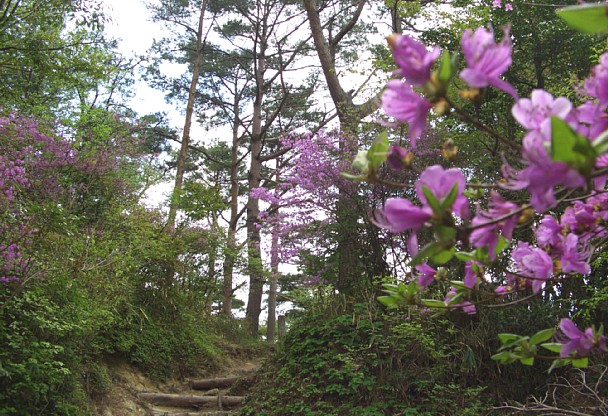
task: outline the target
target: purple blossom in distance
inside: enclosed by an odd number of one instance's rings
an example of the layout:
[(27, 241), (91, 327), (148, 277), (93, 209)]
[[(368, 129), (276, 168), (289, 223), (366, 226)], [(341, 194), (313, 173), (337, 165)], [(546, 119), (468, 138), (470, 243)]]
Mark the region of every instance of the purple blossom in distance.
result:
[(497, 44), (494, 39), (494, 33), (480, 26), (474, 33), (468, 28), (464, 33), (461, 39), (461, 45), (467, 66), (461, 73), (460, 76), (469, 86), (477, 88), (492, 86), (509, 94), (518, 101), (518, 96), (513, 86), (499, 78), (512, 63), (512, 47), (509, 28), (505, 29), (503, 40)]
[(472, 289), (479, 282), (479, 277), (475, 269), (481, 270), (482, 265), (476, 261), (467, 261), (465, 264), (465, 270), (464, 283), (465, 287)]

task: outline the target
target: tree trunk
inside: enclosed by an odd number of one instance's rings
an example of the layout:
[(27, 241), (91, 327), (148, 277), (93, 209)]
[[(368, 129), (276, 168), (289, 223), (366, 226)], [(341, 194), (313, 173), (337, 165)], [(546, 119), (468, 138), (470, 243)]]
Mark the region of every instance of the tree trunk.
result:
[(188, 97), (180, 150), (177, 162), (177, 168), (174, 187), (171, 198), (167, 224), (167, 227), (170, 231), (174, 229), (182, 186), (186, 162), (190, 140), (190, 134), (197, 86), (203, 59), (203, 24), (206, 5), (206, 0), (202, 0), (198, 23), (197, 38), (197, 46), (196, 55)]
[(232, 129), (232, 139), (231, 160), (230, 173), (231, 189), (230, 193), (231, 197), (230, 202), (230, 217), (227, 234), (227, 247), (223, 267), (223, 286), (222, 290), (223, 298), (221, 313), (228, 316), (232, 316), (232, 301), (234, 293), (233, 286), (233, 277), (234, 265), (237, 253), (236, 234), (238, 219), (238, 207), (239, 185), (238, 171), (239, 155), (238, 156), (239, 128), (238, 118), (239, 110), (239, 100), (237, 95), (235, 95), (233, 109), (235, 116)]
[[(352, 151), (358, 147), (357, 134), (360, 121), (376, 109), (376, 103), (374, 99), (359, 105), (354, 104), (350, 95), (345, 92), (338, 77), (335, 59), (339, 41), (354, 27), (360, 16), (367, 0), (359, 0), (357, 7), (350, 19), (329, 42), (325, 38), (315, 0), (304, 0), (304, 5), (307, 13), (316, 51), (318, 55), (329, 91), (337, 111), (342, 134), (346, 141), (342, 147), (345, 152)], [(340, 292), (350, 292), (357, 287), (361, 276), (360, 263), (360, 249), (358, 227), (358, 221), (361, 216), (352, 202), (353, 195), (348, 194), (347, 190), (341, 189), (336, 208), (336, 218), (338, 225), (338, 265), (337, 288)]]
[[(262, 163), (261, 158), (263, 129), (262, 124), (262, 108), (265, 92), (265, 83), (264, 76), (266, 68), (267, 28), (267, 15), (264, 9), (266, 5), (258, 3), (258, 11), (264, 14), (256, 29), (254, 50), (255, 54), (254, 64), (255, 82), (255, 94), (251, 132), (251, 142), (250, 167), (248, 179), (249, 185), (249, 190), (259, 187), (261, 182), (261, 171)], [(261, 309), (264, 281), (260, 245), (260, 232), (258, 228), (259, 200), (249, 196), (247, 203), (247, 234), (248, 256), (249, 290), (246, 317), (250, 326), (250, 332), (252, 336), (257, 336), (259, 327), (259, 317)]]
[[(273, 225), (271, 241), (271, 274), (270, 287), (268, 297), (268, 307), (267, 330), (267, 341), (271, 343), (275, 342), (276, 312), (277, 288), (278, 284), (279, 269), (279, 254), (278, 256), (279, 239), (277, 226)], [(277, 169), (276, 180), (279, 184), (279, 175), (278, 170), (279, 162), (277, 159)], [(276, 214), (278, 214), (279, 209), (276, 207)]]

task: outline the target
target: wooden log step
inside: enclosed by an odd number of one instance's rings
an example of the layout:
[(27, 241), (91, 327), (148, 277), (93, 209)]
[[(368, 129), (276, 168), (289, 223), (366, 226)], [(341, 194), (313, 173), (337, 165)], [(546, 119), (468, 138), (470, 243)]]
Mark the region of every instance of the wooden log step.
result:
[(154, 405), (180, 407), (192, 407), (196, 408), (211, 404), (216, 404), (221, 410), (223, 406), (232, 407), (242, 404), (244, 400), (244, 396), (208, 396), (186, 395), (175, 394), (153, 393), (139, 393), (138, 397)]
[(243, 377), (237, 376), (232, 377), (214, 378), (208, 379), (190, 380), (190, 388), (196, 390), (208, 390), (216, 388), (225, 388), (230, 386)]

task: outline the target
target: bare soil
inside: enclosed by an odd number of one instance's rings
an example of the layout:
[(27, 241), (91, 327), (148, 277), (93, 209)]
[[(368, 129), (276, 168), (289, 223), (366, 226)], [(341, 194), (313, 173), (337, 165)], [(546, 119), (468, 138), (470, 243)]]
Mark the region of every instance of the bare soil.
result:
[[(171, 379), (161, 382), (154, 381), (147, 377), (139, 370), (131, 365), (123, 359), (117, 358), (111, 358), (106, 363), (112, 382), (107, 394), (97, 399), (93, 408), (93, 414), (97, 416), (147, 416), (152, 414), (152, 407), (138, 398), (138, 393), (149, 392), (156, 392), (182, 394), (192, 394), (189, 385), (189, 379)], [(259, 359), (241, 353), (240, 347), (228, 348), (227, 354), (219, 370), (212, 373), (205, 373), (197, 374), (197, 378), (221, 377), (238, 376), (253, 372), (259, 365)], [(177, 409), (167, 409), (162, 410), (170, 412)]]

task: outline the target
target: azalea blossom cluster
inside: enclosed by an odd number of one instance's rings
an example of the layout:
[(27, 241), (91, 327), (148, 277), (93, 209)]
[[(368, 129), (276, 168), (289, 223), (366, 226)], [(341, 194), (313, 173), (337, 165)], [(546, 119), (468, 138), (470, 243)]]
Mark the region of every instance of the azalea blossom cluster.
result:
[(19, 159), (9, 160), (4, 156), (0, 155), (0, 210), (2, 221), (0, 225), (0, 233), (2, 237), (0, 241), (0, 284), (15, 280), (27, 272), (27, 261), (22, 255), (21, 247), (29, 242), (30, 231), (26, 224), (26, 218), (19, 208), (17, 199), (20, 191), (31, 186), (23, 168), (24, 161)]
[[(445, 277), (445, 272), (433, 267), (428, 263), (444, 264), (455, 256), (463, 262), (461, 283), (450, 288), (442, 305), (447, 309), (475, 313), (476, 308), (471, 295), (481, 284), (489, 284), (484, 272), (513, 239), (513, 233), (518, 224), (532, 222), (536, 244), (520, 241), (513, 244), (510, 266), (495, 291), (498, 298), (529, 288), (535, 295), (548, 283), (570, 275), (587, 275), (591, 273), (590, 263), (593, 255), (608, 235), (608, 195), (604, 190), (607, 176), (602, 169), (608, 165), (608, 54), (604, 54), (578, 92), (586, 101), (576, 108), (566, 97), (555, 97), (541, 89), (534, 90), (529, 98), (520, 98), (514, 87), (502, 78), (512, 62), (512, 46), (510, 32), (506, 27), (501, 42), (496, 42), (492, 30), (480, 28), (463, 32), (461, 44), (466, 66), (458, 75), (470, 88), (466, 96), (491, 87), (509, 94), (514, 100), (512, 115), (525, 130), (521, 148), (521, 167), (517, 170), (505, 160), (502, 171), (504, 179), (491, 191), (485, 208), (478, 203), (472, 206), (465, 195), (466, 174), (458, 168), (445, 169), (438, 165), (426, 167), (415, 184), (417, 203), (403, 198), (390, 198), (375, 216), (377, 225), (394, 233), (408, 232), (408, 247), (413, 272), (420, 290)], [(451, 114), (452, 104), (447, 95), (456, 65), (446, 68), (450, 63), (438, 47), (429, 48), (409, 35), (391, 35), (388, 42), (398, 69), (394, 71), (395, 78), (388, 82), (382, 96), (382, 110), (399, 123), (408, 123), (410, 144), (414, 148), (427, 127), (427, 115), (433, 109), (439, 116)], [(585, 355), (594, 349), (606, 351), (604, 335), (590, 328), (582, 332), (566, 317), (559, 326), (567, 339), (560, 352), (561, 356)], [(585, 190), (585, 196), (573, 200), (559, 218), (547, 213), (568, 190)], [(394, 167), (411, 163), (401, 163), (408, 154), (403, 148), (392, 145), (387, 153), (387, 162)], [(527, 191), (530, 196), (529, 203), (511, 202), (501, 195), (500, 190)], [(424, 228), (432, 230), (435, 241), (422, 248), (418, 246), (417, 234)], [(534, 214), (542, 216), (534, 223)]]
[[(278, 180), (276, 186), (272, 189), (262, 187), (250, 190), (250, 195), (269, 204), (268, 209), (260, 213), (258, 218), (260, 227), (264, 226), (271, 233), (277, 233), (280, 240), (277, 254), (281, 262), (289, 264), (316, 245), (312, 241), (324, 239), (322, 231), (323, 225), (333, 220), (335, 207), (340, 190), (354, 192), (356, 186), (351, 182), (341, 177), (340, 172), (346, 169), (346, 165), (339, 162), (336, 156), (345, 145), (345, 139), (336, 132), (321, 131), (316, 134), (287, 134), (280, 138), (281, 146), (291, 149), (289, 163), (278, 167)], [(318, 276), (312, 276), (312, 281), (319, 280)]]
[[(87, 189), (88, 181), (95, 176), (101, 177), (111, 171), (117, 172), (123, 163), (136, 158), (137, 154), (130, 151), (124, 140), (118, 139), (104, 146), (93, 145), (76, 147), (76, 143), (52, 133), (52, 126), (45, 127), (30, 118), (11, 114), (0, 117), (0, 146), (3, 150), (0, 160), (0, 282), (5, 283), (19, 281), (32, 274), (34, 270), (31, 249), (34, 240), (48, 220), (48, 209), (65, 206), (65, 199), (80, 200), (91, 190)], [(116, 175), (115, 189), (123, 189), (128, 185)]]

